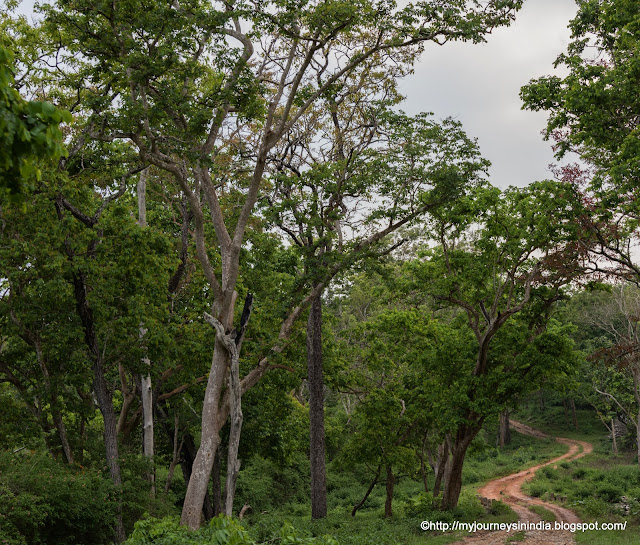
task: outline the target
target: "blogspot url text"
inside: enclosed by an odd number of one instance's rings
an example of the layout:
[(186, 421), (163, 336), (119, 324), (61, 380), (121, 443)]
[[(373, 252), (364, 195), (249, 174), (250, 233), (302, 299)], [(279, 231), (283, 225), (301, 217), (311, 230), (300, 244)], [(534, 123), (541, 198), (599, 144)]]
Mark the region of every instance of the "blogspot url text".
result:
[(422, 530), (427, 531), (440, 531), (444, 532), (453, 531), (465, 531), (472, 533), (480, 531), (499, 531), (514, 532), (535, 530), (552, 531), (558, 531), (583, 532), (591, 530), (626, 530), (627, 522), (613, 522), (609, 523), (591, 522), (570, 523), (561, 521), (549, 522), (546, 521), (534, 522), (496, 523), (470, 522), (465, 522), (455, 521), (451, 522), (433, 521), (422, 521), (420, 525)]

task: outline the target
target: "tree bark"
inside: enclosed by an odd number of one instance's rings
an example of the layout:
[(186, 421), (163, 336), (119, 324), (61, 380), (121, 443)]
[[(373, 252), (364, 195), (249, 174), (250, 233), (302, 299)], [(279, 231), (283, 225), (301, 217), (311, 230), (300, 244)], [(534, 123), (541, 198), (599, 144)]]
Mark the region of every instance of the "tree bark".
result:
[(471, 427), (467, 426), (463, 426), (458, 430), (454, 444), (450, 447), (450, 455), (447, 461), (447, 466), (445, 472), (445, 484), (442, 505), (443, 509), (452, 509), (456, 507), (459, 499), (462, 485), (462, 475), (463, 465), (467, 449), (481, 428), (481, 423), (476, 423), (478, 424)]
[(122, 515), (122, 504), (121, 500), (122, 484), (117, 438), (117, 421), (113, 404), (113, 399), (105, 378), (105, 372), (101, 354), (96, 336), (92, 310), (89, 305), (86, 297), (87, 291), (84, 273), (78, 271), (73, 274), (74, 290), (77, 311), (83, 326), (86, 344), (93, 361), (93, 388), (100, 411), (103, 417), (104, 427), (104, 439), (106, 456), (111, 478), (119, 498), (115, 534), (117, 544), (123, 542), (125, 537)]
[(577, 431), (578, 429), (577, 417), (576, 412), (575, 401), (571, 398), (570, 403), (572, 411), (572, 417), (574, 429)]
[(394, 490), (395, 481), (395, 477), (392, 472), (392, 468), (389, 464), (386, 469), (387, 473), (386, 486), (385, 514), (385, 518), (392, 518), (392, 502)]
[(217, 516), (223, 513), (222, 491), (221, 480), (221, 472), (222, 468), (221, 466), (220, 449), (217, 449), (212, 470), (212, 497), (213, 515)]
[[(143, 420), (143, 454), (149, 460), (152, 465), (151, 471), (148, 477), (151, 484), (151, 495), (155, 497), (155, 468), (153, 467), (154, 445), (153, 397), (152, 382), (150, 373), (143, 374), (141, 376), (141, 389)], [(139, 180), (137, 186), (138, 208), (138, 224), (143, 228), (147, 227), (146, 214), (146, 190), (149, 168), (146, 168), (140, 172)], [(143, 362), (147, 367), (151, 368), (151, 362), (146, 353), (146, 348), (144, 345), (144, 337), (147, 331), (143, 322), (140, 326), (140, 341), (145, 351), (143, 358)]]
[(364, 504), (368, 498), (378, 481), (381, 469), (381, 466), (378, 466), (375, 477), (374, 478), (366, 492), (363, 498), (359, 503), (354, 506), (351, 513), (352, 517), (356, 517), (355, 516), (357, 512)]
[(196, 531), (200, 526), (201, 513), (208, 488), (208, 483), (216, 452), (220, 443), (218, 422), (219, 416), (219, 408), (218, 404), (221, 397), (228, 361), (228, 353), (216, 336), (214, 351), (203, 406), (201, 429), (201, 444), (197, 451), (191, 470), (180, 523)]
[(448, 441), (444, 441), (441, 445), (438, 446), (438, 450), (435, 462), (432, 466), (434, 473), (434, 481), (433, 494), (436, 498), (440, 493), (442, 482), (444, 478), (446, 466), (449, 454), (449, 445)]
[(324, 403), (324, 389), (322, 351), (322, 303), (320, 295), (312, 303), (307, 324), (307, 362), (308, 372), (307, 379), (309, 391), (310, 446), (311, 500), (312, 520), (327, 517), (326, 475), (325, 454)]
[(233, 504), (237, 479), (240, 468), (240, 461), (238, 457), (239, 444), (243, 418), (241, 407), (241, 394), (239, 372), (239, 355), (237, 349), (231, 355), (229, 379), (230, 421), (230, 430), (227, 463), (227, 471), (225, 487), (225, 495), (224, 514), (228, 516), (233, 516)]
[(615, 455), (619, 454), (618, 453), (617, 442), (616, 433), (615, 422), (615, 418), (612, 418), (611, 421), (612, 444), (612, 453)]
[[(197, 451), (193, 436), (189, 433), (185, 433), (183, 437), (184, 444), (183, 447), (183, 453), (180, 462), (184, 482), (188, 483), (190, 480), (193, 464)], [(210, 520), (214, 515), (214, 511), (209, 494), (207, 492), (203, 501), (203, 505), (201, 509), (202, 517), (206, 520)], [(171, 435), (169, 431), (167, 435)]]
[(499, 428), (499, 447), (502, 448), (511, 442), (511, 437), (509, 423), (509, 411), (506, 409), (500, 413)]

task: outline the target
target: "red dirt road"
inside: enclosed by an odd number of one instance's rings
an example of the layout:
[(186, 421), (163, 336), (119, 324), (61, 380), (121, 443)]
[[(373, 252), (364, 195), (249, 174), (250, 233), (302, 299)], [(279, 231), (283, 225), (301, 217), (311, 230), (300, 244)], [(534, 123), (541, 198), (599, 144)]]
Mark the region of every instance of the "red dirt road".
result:
[[(527, 496), (521, 490), (522, 484), (532, 479), (537, 470), (546, 466), (556, 464), (562, 461), (577, 459), (591, 452), (593, 447), (587, 442), (565, 438), (555, 437), (556, 441), (569, 446), (568, 451), (563, 455), (547, 462), (507, 476), (492, 481), (478, 490), (478, 495), (491, 499), (499, 500), (509, 505), (518, 515), (521, 522), (539, 522), (541, 518), (527, 507), (538, 504), (554, 514), (557, 521), (571, 523), (580, 522), (579, 518), (571, 511), (560, 506)], [(531, 545), (562, 545), (574, 543), (573, 535), (567, 531), (552, 531), (533, 530), (526, 532), (526, 540), (520, 543)], [(513, 534), (505, 532), (487, 532), (469, 537), (457, 543), (467, 545), (504, 545)], [(524, 424), (512, 420), (510, 424), (512, 429), (524, 434), (545, 439), (547, 435)]]

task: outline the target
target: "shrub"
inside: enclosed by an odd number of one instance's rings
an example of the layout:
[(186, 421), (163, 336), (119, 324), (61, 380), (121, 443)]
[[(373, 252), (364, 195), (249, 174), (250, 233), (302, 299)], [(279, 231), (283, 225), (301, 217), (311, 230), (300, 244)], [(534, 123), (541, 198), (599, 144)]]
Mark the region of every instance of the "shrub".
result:
[(588, 471), (584, 468), (579, 468), (574, 471), (572, 475), (574, 479), (582, 479), (586, 476), (587, 472)]
[(599, 486), (596, 491), (596, 495), (603, 500), (609, 503), (617, 502), (623, 494), (622, 490), (619, 487), (609, 483), (604, 484)]
[(116, 493), (108, 476), (99, 471), (64, 465), (57, 462), (45, 454), (23, 451), (18, 455), (6, 452), (0, 455), (0, 537), (9, 544), (50, 545), (101, 545), (112, 541), (117, 501)]

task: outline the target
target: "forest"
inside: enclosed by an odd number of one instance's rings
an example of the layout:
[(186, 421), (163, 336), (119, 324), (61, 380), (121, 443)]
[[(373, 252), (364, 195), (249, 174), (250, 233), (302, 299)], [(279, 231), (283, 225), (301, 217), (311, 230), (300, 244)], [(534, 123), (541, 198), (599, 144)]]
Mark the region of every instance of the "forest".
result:
[[(0, 6), (0, 545), (260, 545), (456, 544), (469, 533), (421, 527), (421, 522), (616, 522), (616, 531), (573, 532), (565, 543), (640, 544), (640, 13), (635, 0), (578, 0), (567, 50), (558, 52), (556, 75), (542, 75), (520, 88), (522, 108), (547, 114), (544, 137), (558, 160), (549, 178), (503, 188), (491, 183), (488, 160), (457, 118), (405, 113), (400, 83), (435, 46), (484, 43), (492, 32), (515, 22), (524, 0), (61, 0), (36, 6), (36, 17), (25, 17), (14, 0)], [(522, 487), (526, 504), (489, 490), (499, 477), (541, 467)], [(548, 543), (525, 531), (500, 537), (503, 542)]]

